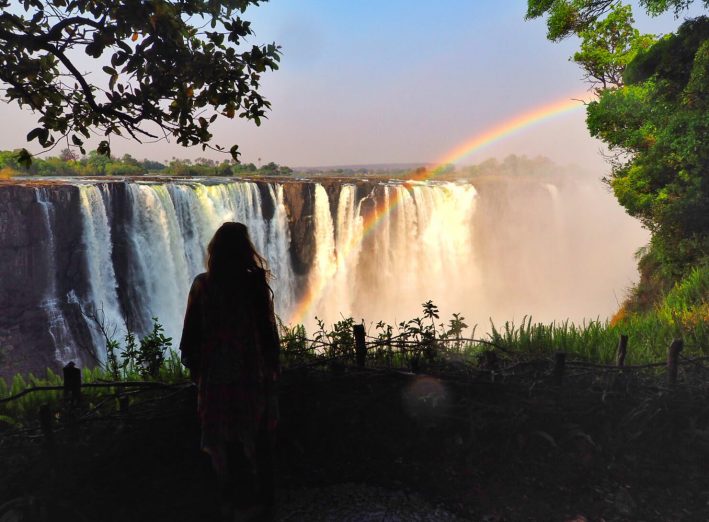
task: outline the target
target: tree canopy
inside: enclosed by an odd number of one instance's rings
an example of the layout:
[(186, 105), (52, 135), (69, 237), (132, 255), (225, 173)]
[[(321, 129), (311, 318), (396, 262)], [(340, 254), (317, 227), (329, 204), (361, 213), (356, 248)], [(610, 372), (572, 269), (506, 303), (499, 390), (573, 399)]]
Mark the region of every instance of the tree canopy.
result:
[[(256, 6), (266, 0), (26, 0), (22, 3), (0, 0), (0, 82), (5, 98), (38, 113), (38, 127), (27, 134), (28, 141), (36, 140), (46, 148), (65, 138), (84, 153), (84, 142), (93, 132), (103, 137), (97, 151), (104, 154), (109, 153), (111, 135), (124, 135), (141, 142), (169, 138), (184, 146), (200, 145), (206, 149), (212, 138), (210, 127), (220, 114), (228, 118), (241, 117), (259, 123), (271, 105), (259, 91), (263, 72), (278, 69), (280, 50), (276, 43), (247, 46), (245, 41), (253, 34), (250, 23), (241, 17), (249, 5)], [(90, 74), (82, 68), (87, 56), (94, 65)], [(230, 149), (233, 158), (238, 158), (238, 145)], [(25, 150), (20, 161), (29, 162), (29, 155)]]
[[(574, 57), (597, 88), (598, 99), (587, 106), (587, 124), (591, 134), (603, 140), (611, 149), (612, 172), (608, 180), (617, 198), (630, 214), (640, 219), (652, 233), (651, 245), (641, 266), (651, 266), (671, 281), (683, 276), (692, 266), (709, 261), (709, 114), (709, 18), (702, 16), (684, 22), (675, 33), (656, 39), (649, 35), (640, 35), (634, 27), (630, 8), (616, 1), (596, 0), (528, 0), (528, 17), (548, 15), (549, 38), (555, 40), (575, 32), (582, 40), (581, 49)], [(653, 14), (671, 10), (677, 14), (692, 4), (692, 0), (640, 0), (648, 13)]]
[[(577, 34), (586, 29), (620, 4), (619, 0), (528, 0), (527, 18), (532, 19), (547, 16), (547, 37), (551, 40), (557, 41), (573, 34)], [(639, 0), (640, 5), (644, 7), (649, 14), (656, 15), (672, 10), (676, 16), (693, 4), (695, 0)], [(705, 5), (709, 8), (709, 0), (697, 0)]]
[(585, 72), (586, 80), (599, 90), (623, 86), (623, 74), (628, 64), (636, 57), (639, 52), (648, 48), (654, 43), (655, 39), (654, 35), (643, 35), (633, 26), (634, 20), (630, 6), (616, 4), (605, 18), (590, 22), (585, 28), (579, 31), (579, 35), (582, 41), (580, 50), (574, 54), (573, 60), (580, 65)]

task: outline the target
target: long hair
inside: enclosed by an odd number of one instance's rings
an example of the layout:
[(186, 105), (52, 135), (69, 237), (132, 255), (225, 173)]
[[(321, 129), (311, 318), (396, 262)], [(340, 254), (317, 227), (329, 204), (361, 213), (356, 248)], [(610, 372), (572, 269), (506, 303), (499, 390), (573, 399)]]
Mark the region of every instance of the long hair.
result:
[(207, 276), (212, 284), (210, 286), (223, 292), (231, 292), (236, 288), (251, 295), (251, 297), (259, 297), (265, 290), (271, 300), (273, 294), (268, 283), (271, 276), (266, 260), (258, 253), (250, 239), (247, 228), (244, 224), (237, 222), (225, 222), (218, 229), (209, 244), (207, 250)]

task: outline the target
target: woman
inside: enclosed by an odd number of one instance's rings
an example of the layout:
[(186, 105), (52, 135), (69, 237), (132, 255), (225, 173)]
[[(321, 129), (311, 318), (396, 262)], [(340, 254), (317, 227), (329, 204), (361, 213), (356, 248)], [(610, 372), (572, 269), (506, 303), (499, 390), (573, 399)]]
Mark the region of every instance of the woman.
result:
[(272, 444), (278, 414), (275, 384), (279, 374), (279, 342), (273, 306), (273, 296), (268, 280), (270, 275), (263, 257), (258, 254), (250, 240), (246, 226), (240, 223), (227, 222), (218, 229), (208, 247), (207, 272), (196, 276), (190, 291), (180, 347), (183, 364), (189, 369), (198, 389), (198, 409), (202, 430), (202, 449), (209, 454), (220, 482), (222, 498), (222, 513), (226, 519), (233, 519), (234, 510), (253, 513), (272, 505), (274, 488)]

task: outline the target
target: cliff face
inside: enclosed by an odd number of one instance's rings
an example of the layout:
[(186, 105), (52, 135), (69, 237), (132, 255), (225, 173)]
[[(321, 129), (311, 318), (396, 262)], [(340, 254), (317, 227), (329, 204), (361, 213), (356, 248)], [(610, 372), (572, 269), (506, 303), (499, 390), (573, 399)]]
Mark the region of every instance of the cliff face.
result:
[(290, 249), (292, 266), (295, 273), (300, 276), (307, 274), (315, 255), (315, 244), (313, 214), (314, 210), (314, 185), (310, 183), (285, 183), (284, 188), (284, 201), (288, 213), (291, 243)]
[[(59, 314), (79, 324), (83, 323), (78, 305), (68, 303), (65, 297), (69, 289), (82, 293), (85, 283), (85, 269), (81, 257), (81, 234), (82, 226), (76, 187), (65, 185), (34, 186), (3, 184), (0, 188), (0, 376), (8, 377), (17, 372), (42, 371), (45, 367), (57, 368), (57, 356), (51, 323)], [(86, 348), (90, 347), (86, 331), (79, 328), (76, 333), (77, 340)], [(81, 361), (80, 348), (75, 346), (77, 358)]]

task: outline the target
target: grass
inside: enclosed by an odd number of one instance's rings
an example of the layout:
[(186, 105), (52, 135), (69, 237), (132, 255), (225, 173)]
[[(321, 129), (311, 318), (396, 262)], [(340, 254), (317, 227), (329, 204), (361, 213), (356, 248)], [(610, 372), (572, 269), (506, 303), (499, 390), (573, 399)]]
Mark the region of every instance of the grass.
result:
[[(54, 412), (63, 410), (63, 390), (40, 390), (25, 395), (15, 400), (0, 404), (0, 428), (9, 426), (20, 427), (36, 419), (40, 406), (47, 404)], [(189, 376), (185, 368), (181, 365), (179, 356), (175, 351), (170, 351), (156, 376), (150, 377), (137, 371), (125, 371), (121, 372), (119, 381), (124, 383), (152, 381), (170, 384), (187, 381)], [(9, 385), (0, 377), (0, 399), (16, 395), (28, 388), (63, 385), (63, 378), (48, 368), (44, 377), (38, 377), (30, 373), (25, 377), (17, 373)], [(117, 396), (117, 387), (106, 387), (102, 388), (82, 388), (82, 400), (91, 410), (111, 396)], [(98, 383), (111, 383), (116, 381), (112, 372), (102, 367), (82, 368), (82, 384)]]
[(684, 339), (684, 355), (707, 355), (709, 351), (709, 265), (703, 265), (692, 270), (688, 276), (675, 285), (653, 309), (647, 312), (628, 312), (626, 307), (621, 308), (611, 321), (592, 321), (578, 325), (568, 322), (545, 324), (533, 323), (531, 317), (526, 318), (518, 325), (508, 322), (501, 327), (492, 326), (490, 340), (496, 344), (510, 350), (542, 355), (557, 351), (562, 351), (594, 362), (609, 363), (614, 361), (618, 341), (621, 333), (629, 336), (628, 356), (626, 360), (628, 364), (638, 364), (663, 360), (666, 356), (667, 349), (674, 338)]
[[(491, 331), (481, 342), (469, 341), (475, 334), (476, 326), (468, 330), (463, 317), (456, 313), (447, 325), (438, 321), (438, 309), (430, 301), (423, 304), (423, 316), (393, 326), (379, 323), (371, 334), (378, 344), (369, 349), (369, 357), (374, 363), (417, 368), (419, 363), (453, 355), (475, 363), (480, 353), (490, 349), (489, 342), (507, 351), (530, 357), (544, 357), (558, 351), (592, 362), (614, 363), (620, 334), (629, 335), (626, 363), (631, 365), (665, 360), (669, 344), (676, 338), (684, 339), (684, 356), (709, 355), (709, 264), (696, 268), (669, 291), (655, 308), (648, 312), (630, 312), (623, 306), (611, 321), (589, 321), (579, 325), (569, 322), (535, 323), (530, 315), (517, 324), (508, 321), (502, 325), (491, 324)], [(303, 326), (288, 327), (281, 324), (282, 356), (284, 366), (295, 366), (322, 358), (338, 358), (351, 359), (354, 352), (354, 339), (351, 333), (355, 321), (348, 317), (328, 328), (321, 323), (314, 340), (308, 340)], [(169, 383), (186, 381), (189, 377), (176, 352), (170, 348), (156, 375), (150, 376), (133, 363), (111, 371), (105, 368), (83, 369), (83, 383), (114, 382), (117, 376), (123, 382), (151, 380)], [(0, 405), (0, 425), (16, 425), (35, 417), (41, 404), (61, 405), (62, 391), (39, 391)], [(0, 399), (14, 395), (32, 386), (61, 386), (62, 378), (48, 369), (45, 378), (16, 375), (9, 386), (0, 378)], [(83, 399), (90, 405), (99, 403), (117, 391), (112, 388), (93, 389), (86, 388)]]

